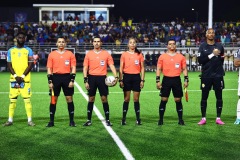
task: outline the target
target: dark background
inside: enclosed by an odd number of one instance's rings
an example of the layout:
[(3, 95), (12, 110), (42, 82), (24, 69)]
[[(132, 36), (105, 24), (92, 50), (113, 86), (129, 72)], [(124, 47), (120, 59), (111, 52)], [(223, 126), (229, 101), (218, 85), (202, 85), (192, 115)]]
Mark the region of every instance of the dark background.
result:
[[(15, 12), (27, 12), (28, 16), (28, 21), (38, 21), (38, 8), (33, 7), (33, 4), (91, 4), (93, 1), (93, 4), (113, 4), (116, 6), (110, 10), (110, 16), (114, 16), (118, 21), (119, 16), (121, 16), (125, 19), (132, 18), (135, 20), (132, 22), (138, 22), (147, 19), (153, 22), (165, 22), (175, 20), (177, 16), (180, 19), (184, 18), (186, 22), (187, 21), (194, 22), (198, 17), (198, 21), (203, 22), (208, 22), (208, 0), (24, 0), (12, 1), (6, 0), (1, 2), (0, 13), (0, 21), (14, 21), (14, 16)], [(240, 19), (240, 0), (213, 0), (214, 7), (213, 8), (213, 22), (226, 21), (236, 21)], [(193, 7), (196, 11), (191, 11)]]

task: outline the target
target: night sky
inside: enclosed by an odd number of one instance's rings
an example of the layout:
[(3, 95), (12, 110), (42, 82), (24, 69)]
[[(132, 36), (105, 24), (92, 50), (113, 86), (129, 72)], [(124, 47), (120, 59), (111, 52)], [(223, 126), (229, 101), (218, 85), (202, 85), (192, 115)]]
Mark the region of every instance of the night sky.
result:
[[(177, 17), (180, 19), (184, 18), (186, 22), (187, 21), (195, 21), (198, 17), (198, 21), (207, 22), (208, 20), (208, 0), (22, 0), (17, 2), (13, 2), (8, 0), (3, 1), (5, 2), (1, 2), (1, 6), (10, 7), (22, 6), (30, 7), (34, 4), (91, 4), (92, 2), (95, 4), (113, 4), (116, 6), (110, 10), (110, 14), (117, 18), (121, 16), (126, 19), (129, 18), (133, 18), (134, 22), (138, 22), (142, 20), (148, 19), (149, 21), (158, 22), (164, 22), (173, 20)], [(213, 21), (236, 21), (240, 19), (240, 0), (213, 0), (214, 8), (213, 17), (214, 17)], [(196, 11), (191, 11), (193, 7)]]

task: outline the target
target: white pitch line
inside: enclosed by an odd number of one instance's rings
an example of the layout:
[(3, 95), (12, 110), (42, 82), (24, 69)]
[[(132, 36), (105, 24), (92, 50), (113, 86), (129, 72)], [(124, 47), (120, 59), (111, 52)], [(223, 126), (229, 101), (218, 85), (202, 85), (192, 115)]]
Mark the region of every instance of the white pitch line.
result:
[[(127, 148), (118, 136), (111, 127), (107, 126), (105, 122), (104, 118), (96, 106), (94, 104), (94, 108), (93, 109), (98, 118), (100, 119), (105, 128), (111, 136), (116, 143), (126, 159), (129, 160), (133, 160), (135, 159)], [(88, 101), (88, 97), (87, 95), (78, 84), (79, 83), (75, 82), (74, 83), (78, 89), (79, 91), (86, 100)]]

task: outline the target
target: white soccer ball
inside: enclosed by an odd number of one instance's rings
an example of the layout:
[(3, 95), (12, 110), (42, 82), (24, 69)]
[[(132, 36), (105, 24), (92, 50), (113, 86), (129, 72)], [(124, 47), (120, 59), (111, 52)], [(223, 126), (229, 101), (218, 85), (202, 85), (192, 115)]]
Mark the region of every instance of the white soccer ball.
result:
[(105, 80), (105, 84), (110, 87), (112, 87), (114, 84), (115, 77), (113, 76), (107, 76)]

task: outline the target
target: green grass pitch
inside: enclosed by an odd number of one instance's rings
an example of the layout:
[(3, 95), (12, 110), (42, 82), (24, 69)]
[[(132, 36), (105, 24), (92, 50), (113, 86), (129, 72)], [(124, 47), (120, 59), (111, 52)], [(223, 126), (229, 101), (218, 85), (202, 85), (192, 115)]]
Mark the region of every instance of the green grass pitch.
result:
[[(239, 141), (240, 126), (234, 125), (236, 114), (238, 72), (227, 72), (225, 78), (225, 89), (223, 92), (223, 104), (222, 120), (227, 124), (220, 126), (215, 124), (216, 112), (214, 91), (211, 91), (208, 101), (207, 116), (207, 125), (198, 127), (197, 122), (201, 119), (200, 108), (200, 101), (201, 93), (199, 89), (200, 83), (199, 72), (193, 72), (189, 73), (189, 77), (190, 81), (188, 89), (189, 95), (189, 102), (183, 101), (185, 126), (179, 126), (177, 116), (175, 104), (171, 95), (167, 105), (164, 120), (164, 126), (157, 126), (158, 116), (158, 108), (160, 100), (159, 92), (156, 88), (155, 81), (155, 73), (147, 72), (145, 78), (146, 81), (140, 97), (142, 126), (135, 126), (135, 116), (132, 98), (130, 102), (126, 126), (120, 126), (122, 112), (123, 94), (118, 85), (110, 88), (109, 102), (110, 106), (110, 119), (113, 124), (112, 129), (118, 136), (125, 145), (133, 157), (138, 160), (173, 159), (205, 160), (240, 159), (239, 145)], [(97, 160), (117, 160), (126, 159), (115, 142), (97, 117), (93, 112), (92, 126), (88, 127), (81, 126), (86, 120), (86, 111), (87, 101), (75, 86), (74, 102), (75, 106), (75, 120), (77, 127), (73, 128), (68, 126), (69, 121), (67, 107), (63, 93), (60, 95), (55, 118), (55, 127), (47, 128), (45, 126), (49, 120), (49, 106), (50, 98), (48, 95), (48, 87), (46, 73), (32, 73), (32, 90), (33, 94), (31, 100), (33, 107), (33, 120), (36, 124), (35, 128), (27, 126), (27, 119), (23, 101), (21, 97), (18, 98), (17, 107), (15, 111), (14, 122), (13, 126), (7, 127), (0, 127), (0, 159), (5, 160), (15, 159), (16, 160), (43, 160), (47, 159), (66, 160), (70, 159)], [(7, 121), (9, 100), (8, 98), (9, 84), (9, 73), (0, 72), (0, 123)], [(82, 72), (77, 73), (76, 81), (83, 89), (86, 93), (84, 86)], [(102, 114), (104, 115), (99, 95), (96, 96), (95, 104)]]

